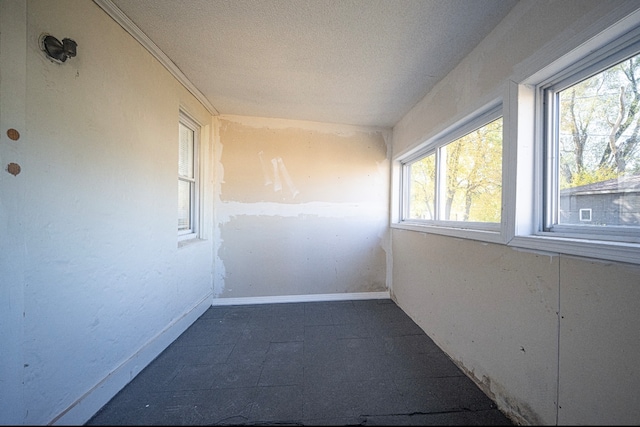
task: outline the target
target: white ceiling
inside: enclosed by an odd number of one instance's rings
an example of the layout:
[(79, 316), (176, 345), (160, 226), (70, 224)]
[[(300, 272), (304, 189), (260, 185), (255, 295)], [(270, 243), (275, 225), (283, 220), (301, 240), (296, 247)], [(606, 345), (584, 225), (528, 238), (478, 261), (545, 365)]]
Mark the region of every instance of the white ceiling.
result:
[(516, 0), (111, 0), (166, 55), (220, 114), (296, 119), (357, 125), (391, 127), (490, 32), (515, 4)]

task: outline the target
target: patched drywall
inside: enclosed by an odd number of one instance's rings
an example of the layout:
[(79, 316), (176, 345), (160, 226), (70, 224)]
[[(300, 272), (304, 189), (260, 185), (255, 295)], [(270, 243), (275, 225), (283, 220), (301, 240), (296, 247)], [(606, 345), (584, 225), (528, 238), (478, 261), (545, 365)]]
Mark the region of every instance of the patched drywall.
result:
[(218, 176), (219, 200), (216, 204), (216, 223), (218, 234), (214, 294), (219, 297), (248, 297), (369, 292), (386, 290), (389, 165), (385, 130), (293, 121), (262, 119), (222, 115), (219, 119)]

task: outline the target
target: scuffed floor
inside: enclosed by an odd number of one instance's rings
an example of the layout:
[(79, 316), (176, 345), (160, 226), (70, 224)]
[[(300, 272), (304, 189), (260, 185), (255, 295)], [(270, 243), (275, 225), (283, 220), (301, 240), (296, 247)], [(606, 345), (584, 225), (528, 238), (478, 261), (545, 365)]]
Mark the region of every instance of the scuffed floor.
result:
[(493, 403), (424, 333), (392, 300), (377, 300), (317, 302), (212, 307), (93, 417), (86, 425), (513, 425)]

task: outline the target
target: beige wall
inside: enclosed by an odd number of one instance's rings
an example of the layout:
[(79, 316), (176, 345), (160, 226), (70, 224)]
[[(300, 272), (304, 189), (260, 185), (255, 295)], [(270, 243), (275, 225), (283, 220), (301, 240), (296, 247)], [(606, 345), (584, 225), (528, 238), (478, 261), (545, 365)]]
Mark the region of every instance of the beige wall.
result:
[(219, 137), (217, 148), (219, 199), (216, 203), (216, 224), (218, 236), (216, 262), (215, 296), (225, 298), (380, 292), (387, 291), (389, 161), (385, 130), (305, 122), (230, 116), (218, 117)]
[(557, 337), (558, 287), (559, 259), (555, 256), (519, 252), (505, 246), (395, 229), (393, 233), (394, 298), (405, 312), (442, 348), (503, 407), (517, 412), (518, 416), (531, 424), (554, 424), (558, 347)]
[(403, 310), (419, 324), (433, 340), (507, 412), (518, 422), (527, 425), (554, 425), (558, 425), (635, 424), (640, 417), (638, 380), (640, 376), (637, 360), (640, 344), (637, 339), (640, 317), (637, 302), (640, 295), (640, 267), (626, 264), (598, 261), (554, 254), (528, 252), (498, 245), (402, 230), (393, 230), (393, 296)]
[[(637, 304), (640, 287), (640, 265), (601, 261), (547, 252), (519, 249), (508, 246), (392, 228), (393, 274), (392, 297), (502, 408), (521, 424), (637, 424), (640, 420), (640, 368), (638, 364), (640, 315)], [(522, 0), (492, 33), (393, 128), (393, 154), (397, 155), (409, 150), (490, 101), (505, 96), (511, 82), (519, 83), (638, 8), (640, 3), (631, 1), (536, 1)], [(506, 139), (507, 153), (513, 153), (517, 140)], [(506, 117), (513, 117), (507, 107)], [(515, 188), (507, 181), (506, 188)]]
[(640, 320), (640, 267), (629, 265), (568, 257), (561, 257), (559, 274), (561, 315), (559, 337), (560, 348), (559, 369), (559, 424), (601, 425), (618, 424), (637, 424), (640, 420), (640, 370), (638, 366)]

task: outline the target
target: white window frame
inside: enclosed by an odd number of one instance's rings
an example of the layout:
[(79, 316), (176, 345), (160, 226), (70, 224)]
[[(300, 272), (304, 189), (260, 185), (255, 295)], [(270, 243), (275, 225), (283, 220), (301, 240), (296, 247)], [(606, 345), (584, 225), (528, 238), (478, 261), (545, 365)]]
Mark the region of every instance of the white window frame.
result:
[(559, 212), (557, 188), (558, 170), (557, 157), (555, 153), (558, 149), (555, 133), (559, 124), (555, 118), (556, 110), (556, 94), (562, 90), (572, 86), (586, 77), (597, 74), (631, 56), (637, 56), (640, 52), (640, 38), (636, 37), (621, 43), (613, 43), (607, 47), (586, 57), (580, 65), (569, 68), (565, 71), (570, 73), (543, 85), (538, 86), (538, 102), (542, 102), (546, 105), (539, 108), (543, 110), (543, 127), (541, 135), (545, 140), (538, 142), (544, 144), (545, 156), (543, 161), (545, 183), (544, 211), (544, 219), (543, 230), (555, 233), (560, 233), (578, 238), (587, 238), (617, 241), (630, 241), (634, 243), (640, 243), (640, 231), (637, 227), (593, 226), (586, 228), (580, 225), (556, 224)]
[(592, 220), (592, 209), (590, 208), (583, 208), (579, 209), (579, 220), (585, 222), (591, 222)]
[(512, 117), (517, 118), (512, 124), (510, 132), (517, 141), (517, 147), (505, 161), (516, 165), (514, 184), (510, 191), (514, 203), (509, 207), (513, 221), (512, 236), (508, 242), (509, 246), (592, 258), (640, 264), (640, 243), (634, 242), (635, 236), (625, 240), (624, 232), (615, 227), (596, 233), (584, 233), (580, 226), (566, 227), (558, 231), (545, 231), (546, 210), (550, 203), (545, 197), (545, 186), (549, 182), (546, 173), (546, 139), (544, 99), (544, 89), (550, 85), (581, 73), (585, 76), (593, 74), (597, 68), (604, 69), (617, 62), (613, 60), (619, 52), (635, 50), (640, 44), (640, 12), (635, 12), (550, 64), (521, 83), (511, 82), (508, 102)]
[[(189, 240), (197, 239), (199, 237), (200, 223), (200, 202), (201, 198), (200, 159), (200, 153), (201, 125), (185, 112), (180, 109), (179, 116), (179, 123), (193, 131), (194, 135), (193, 172), (194, 176), (192, 181), (193, 185), (192, 189), (190, 211), (190, 221), (191, 227), (186, 230), (178, 230), (178, 243), (183, 244)], [(186, 179), (178, 174), (178, 181)]]
[[(396, 155), (393, 162), (393, 200), (391, 224), (392, 228), (403, 229), (491, 242), (505, 243), (505, 230), (508, 223), (505, 213), (505, 166), (507, 117), (504, 115), (502, 99), (495, 99), (471, 114), (457, 121), (442, 131), (407, 151)], [(411, 219), (407, 217), (406, 213), (408, 209), (408, 169), (406, 165), (434, 153), (439, 149), (500, 117), (503, 119), (502, 157), (502, 178), (501, 223), (494, 223), (442, 220), (427, 220)], [(436, 164), (436, 173), (441, 173), (441, 168)]]

